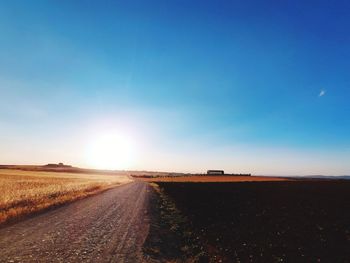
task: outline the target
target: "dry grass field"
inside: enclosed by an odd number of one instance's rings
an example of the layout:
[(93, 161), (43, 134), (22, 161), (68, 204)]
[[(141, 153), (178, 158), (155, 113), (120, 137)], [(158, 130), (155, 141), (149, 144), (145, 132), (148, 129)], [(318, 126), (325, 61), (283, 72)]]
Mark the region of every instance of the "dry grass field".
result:
[(213, 176), (201, 175), (203, 176), (195, 175), (191, 175), (189, 176), (169, 176), (148, 178), (136, 177), (140, 180), (148, 182), (251, 182), (274, 181), (289, 181), (293, 179), (287, 178), (276, 177), (258, 176), (234, 176), (230, 175), (218, 176)]
[(46, 209), (50, 207), (59, 205), (76, 200), (120, 184), (132, 181), (128, 176), (117, 175), (83, 174), (74, 173), (26, 171), (5, 169), (0, 169), (0, 224), (28, 214)]

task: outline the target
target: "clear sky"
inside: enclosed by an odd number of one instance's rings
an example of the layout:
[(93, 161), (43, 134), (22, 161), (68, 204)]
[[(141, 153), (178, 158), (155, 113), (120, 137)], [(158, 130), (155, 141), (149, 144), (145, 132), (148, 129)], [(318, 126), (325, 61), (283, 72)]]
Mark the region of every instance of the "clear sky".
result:
[[(200, 172), (209, 169), (224, 169), (228, 172), (249, 172), (257, 174), (350, 174), (350, 1), (299, 0), (285, 1), (176, 1), (60, 1), (29, 1), (1, 0), (0, 5), (0, 163), (13, 164), (43, 164), (51, 162), (62, 162), (85, 167), (150, 170)], [(108, 145), (119, 149), (114, 152)]]

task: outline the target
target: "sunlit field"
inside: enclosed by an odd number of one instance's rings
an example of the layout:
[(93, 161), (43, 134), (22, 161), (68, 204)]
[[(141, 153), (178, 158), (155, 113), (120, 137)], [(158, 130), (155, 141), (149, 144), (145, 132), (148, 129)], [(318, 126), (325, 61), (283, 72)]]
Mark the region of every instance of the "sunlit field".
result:
[(16, 218), (54, 206), (60, 205), (78, 199), (82, 198), (117, 185), (127, 183), (131, 181), (130, 177), (123, 175), (108, 175), (86, 174), (75, 173), (53, 172), (43, 172), (0, 169), (0, 224)]
[(272, 181), (290, 181), (290, 178), (275, 177), (259, 176), (233, 176), (227, 175), (221, 176), (193, 175), (189, 176), (155, 176), (154, 177), (150, 176), (134, 176), (139, 180), (150, 182), (251, 182)]

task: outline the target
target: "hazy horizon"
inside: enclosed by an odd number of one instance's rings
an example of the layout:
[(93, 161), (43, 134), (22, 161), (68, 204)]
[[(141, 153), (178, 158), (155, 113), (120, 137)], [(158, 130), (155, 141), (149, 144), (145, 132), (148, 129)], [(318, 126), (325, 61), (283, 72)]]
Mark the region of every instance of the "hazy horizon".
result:
[(246, 173), (270, 175), (350, 175), (350, 105), (348, 101), (350, 93), (350, 18), (348, 14), (350, 3), (338, 0), (336, 5), (323, 0), (312, 3), (301, 1), (266, 1), (259, 3), (235, 0), (210, 2), (196, 1), (119, 1), (0, 1), (0, 164), (42, 164), (62, 162), (79, 167), (124, 170), (149, 170), (198, 173), (211, 169), (221, 169), (229, 173)]

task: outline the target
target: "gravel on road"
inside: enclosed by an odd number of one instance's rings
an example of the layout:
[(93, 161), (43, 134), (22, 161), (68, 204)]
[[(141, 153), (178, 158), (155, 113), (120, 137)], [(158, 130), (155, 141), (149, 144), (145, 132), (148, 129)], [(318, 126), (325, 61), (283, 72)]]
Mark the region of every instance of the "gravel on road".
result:
[(99, 194), (73, 203), (6, 227), (0, 228), (0, 262), (119, 262), (143, 262), (142, 246), (147, 236), (149, 229), (148, 202), (150, 187), (144, 182), (133, 182), (112, 189)]

